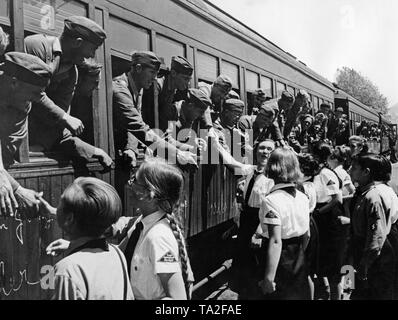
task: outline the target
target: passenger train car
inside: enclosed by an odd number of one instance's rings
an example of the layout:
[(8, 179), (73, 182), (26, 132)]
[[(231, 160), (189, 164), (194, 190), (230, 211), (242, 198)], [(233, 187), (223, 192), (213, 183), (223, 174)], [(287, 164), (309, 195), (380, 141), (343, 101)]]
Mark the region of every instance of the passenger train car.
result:
[(336, 88), (335, 97), (335, 107), (343, 107), (344, 113), (348, 115), (350, 136), (353, 135), (359, 135), (360, 125), (364, 120), (369, 124), (377, 125), (379, 129), (379, 135), (376, 137), (369, 138), (367, 142), (369, 146), (370, 151), (377, 153), (388, 154), (390, 151), (389, 135), (394, 133), (397, 137), (397, 125), (393, 124), (375, 110), (370, 107), (365, 105), (350, 95), (340, 89)]
[[(10, 50), (23, 51), (23, 37), (35, 33), (60, 35), (63, 28), (63, 20), (70, 15), (82, 15), (91, 18), (104, 27), (108, 36), (104, 44), (97, 52), (96, 60), (103, 65), (100, 87), (95, 92), (89, 107), (92, 114), (92, 142), (106, 151), (114, 158), (112, 112), (112, 77), (125, 71), (132, 51), (137, 50), (151, 50), (164, 59), (169, 67), (172, 55), (183, 55), (194, 65), (195, 71), (191, 85), (196, 86), (200, 80), (210, 83), (222, 72), (233, 79), (233, 88), (245, 102), (249, 101), (254, 90), (260, 87), (265, 88), (270, 96), (276, 98), (286, 89), (294, 94), (298, 89), (304, 89), (310, 94), (314, 113), (323, 102), (335, 106), (335, 89), (330, 82), (309, 68), (295, 57), (207, 1), (199, 0), (0, 0), (0, 24), (11, 36)], [(220, 265), (226, 259), (230, 257), (230, 242), (234, 229), (236, 177), (225, 166), (201, 165), (196, 172), (186, 172), (183, 224), (189, 247), (189, 252), (196, 280), (200, 280)], [(60, 258), (47, 257), (44, 250), (49, 242), (63, 236), (56, 222), (43, 219), (26, 220), (0, 217), (0, 299), (48, 299), (49, 292), (41, 279), (46, 273), (46, 266), (55, 264)], [(75, 166), (60, 155), (45, 154), (37, 151), (27, 138), (19, 151), (19, 162), (10, 169), (11, 173), (23, 186), (44, 192), (44, 196), (55, 207), (63, 190), (77, 176), (84, 174), (94, 175), (114, 185), (115, 170), (103, 174), (100, 164), (93, 160), (83, 169)], [(125, 215), (131, 215), (133, 205), (129, 199), (129, 188), (125, 187)], [(158, 123), (156, 109), (153, 120)]]

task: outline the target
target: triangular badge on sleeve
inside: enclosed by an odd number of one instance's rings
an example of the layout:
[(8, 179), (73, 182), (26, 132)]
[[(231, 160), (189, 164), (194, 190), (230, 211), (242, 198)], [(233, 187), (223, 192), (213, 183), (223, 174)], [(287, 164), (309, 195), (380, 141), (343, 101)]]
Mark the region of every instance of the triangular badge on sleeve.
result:
[(344, 180), (345, 181), (350, 180), (350, 177), (347, 175)]
[(265, 216), (266, 218), (273, 219), (277, 219), (278, 217), (275, 212), (274, 213), (271, 209), (270, 212), (269, 210)]
[(175, 257), (171, 251), (169, 251), (161, 257), (158, 261), (159, 262), (164, 262), (171, 263), (179, 261), (175, 258)]
[(332, 180), (329, 180), (328, 184), (327, 182), (327, 186), (333, 185), (336, 183)]

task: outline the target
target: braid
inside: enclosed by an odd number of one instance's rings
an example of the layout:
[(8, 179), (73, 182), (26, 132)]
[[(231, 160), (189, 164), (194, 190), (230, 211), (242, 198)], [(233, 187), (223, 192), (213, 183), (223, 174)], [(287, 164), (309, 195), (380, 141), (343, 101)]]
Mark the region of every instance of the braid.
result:
[(181, 230), (178, 225), (178, 222), (176, 218), (172, 212), (167, 212), (167, 218), (169, 221), (170, 226), (175, 237), (177, 241), (179, 250), (179, 254), (182, 268), (182, 274), (185, 286), (186, 293), (187, 295), (187, 299), (189, 300), (191, 299), (190, 288), (191, 282), (189, 279), (188, 268), (189, 262), (189, 258), (186, 251), (186, 248)]

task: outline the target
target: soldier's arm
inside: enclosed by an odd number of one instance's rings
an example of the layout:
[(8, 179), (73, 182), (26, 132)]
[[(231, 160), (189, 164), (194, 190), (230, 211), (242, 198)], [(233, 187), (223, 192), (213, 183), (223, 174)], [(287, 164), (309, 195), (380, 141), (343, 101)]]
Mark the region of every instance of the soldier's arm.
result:
[(286, 121), (283, 134), (286, 139), (289, 135), (294, 125), (297, 120), (298, 115), (301, 107), (301, 102), (298, 100), (300, 99), (296, 99), (292, 107), (288, 112)]
[(277, 121), (276, 120), (271, 124), (270, 128), (271, 136), (274, 141), (281, 141), (283, 140), (283, 136), (281, 130)]
[(58, 106), (65, 112), (66, 112), (70, 109), (71, 101), (72, 101), (76, 86), (77, 82), (77, 71), (76, 67), (73, 67), (69, 72), (69, 76), (65, 78), (65, 79), (61, 81), (57, 88), (56, 95), (56, 97), (54, 97), (53, 102)]
[(128, 141), (125, 149), (133, 150), (138, 155), (138, 147), (140, 143), (146, 144), (146, 136), (150, 129), (148, 125), (144, 123), (143, 119), (138, 111), (135, 107), (130, 95), (127, 93), (126, 89), (120, 89), (114, 90), (113, 97), (113, 111), (119, 128), (127, 132)]

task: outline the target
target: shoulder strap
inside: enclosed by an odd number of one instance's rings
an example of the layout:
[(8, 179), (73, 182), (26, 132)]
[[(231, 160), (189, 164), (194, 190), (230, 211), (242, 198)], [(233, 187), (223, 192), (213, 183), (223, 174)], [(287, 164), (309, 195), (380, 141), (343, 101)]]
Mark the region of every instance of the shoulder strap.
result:
[(123, 300), (127, 300), (127, 291), (129, 283), (129, 278), (127, 274), (126, 266), (125, 265), (121, 254), (119, 250), (115, 245), (111, 244), (109, 245), (114, 248), (118, 255), (122, 266), (123, 272), (124, 285)]

